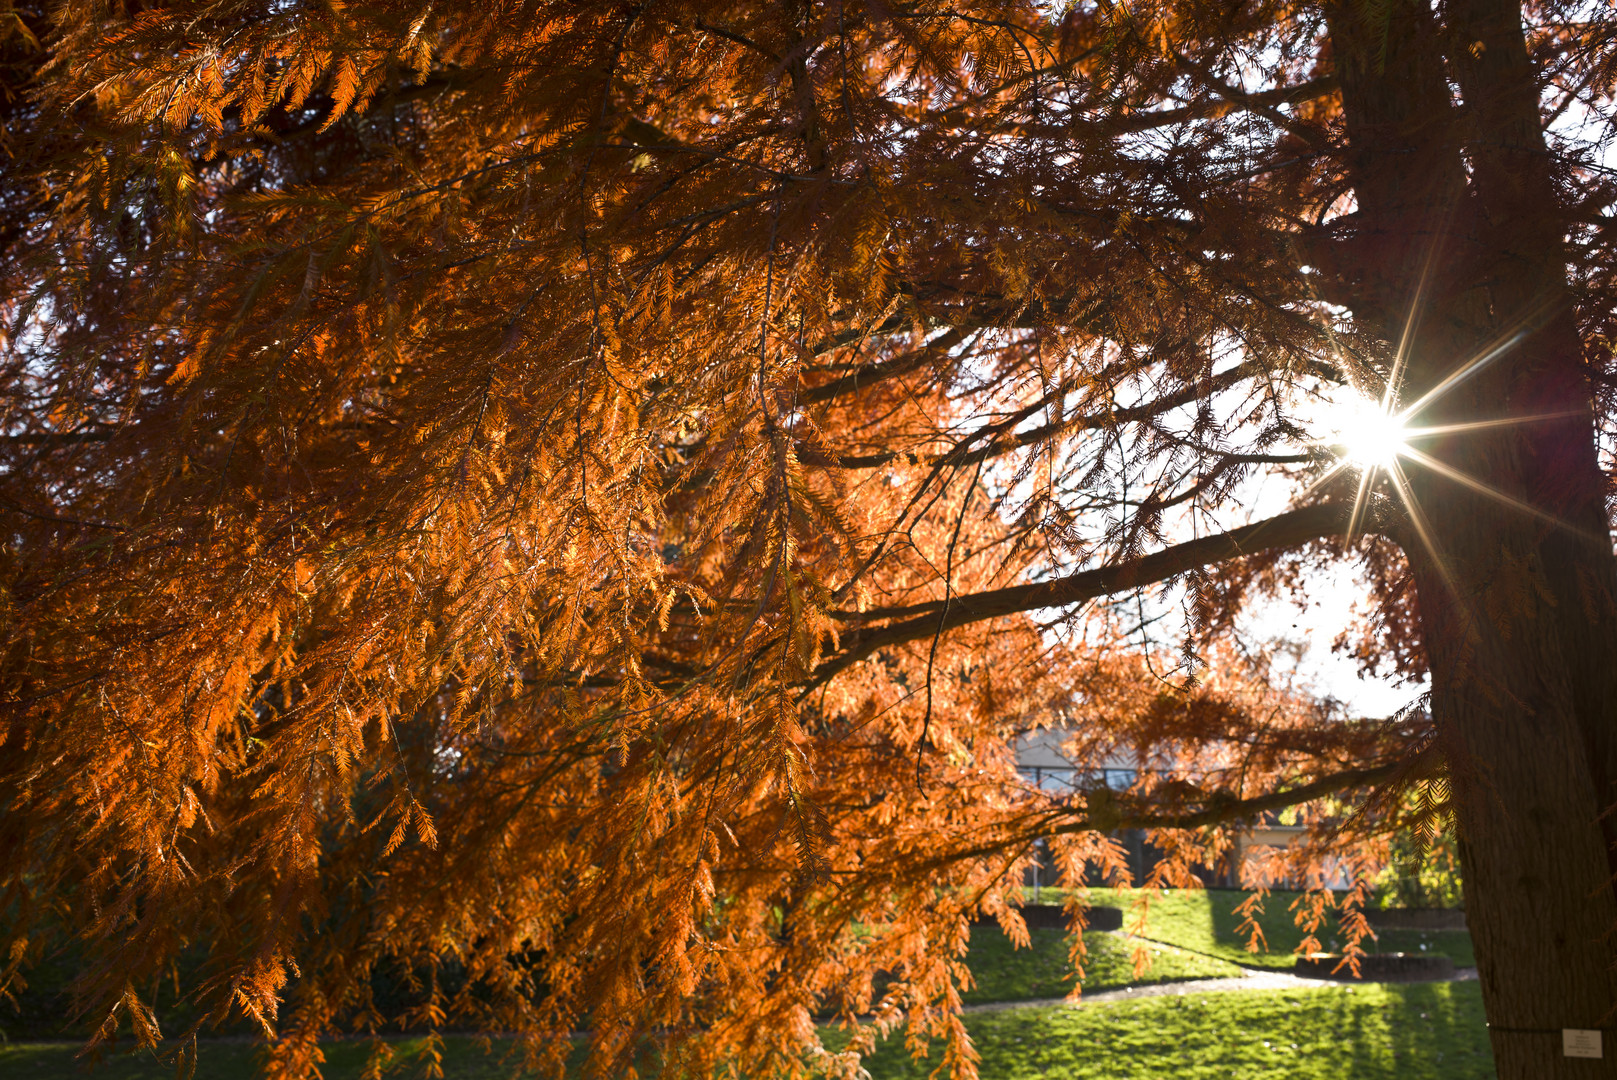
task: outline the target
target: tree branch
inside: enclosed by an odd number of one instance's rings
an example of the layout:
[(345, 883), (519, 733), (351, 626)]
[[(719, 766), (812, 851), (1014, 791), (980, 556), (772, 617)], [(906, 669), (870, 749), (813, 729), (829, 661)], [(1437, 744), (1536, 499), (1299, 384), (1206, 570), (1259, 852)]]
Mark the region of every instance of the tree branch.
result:
[(1335, 502), (1310, 505), (1217, 535), (1195, 539), (1123, 563), (1074, 573), (1047, 581), (1012, 586), (951, 598), (948, 612), (940, 619), (944, 601), (863, 612), (828, 612), (831, 617), (851, 622), (885, 618), (901, 620), (879, 627), (858, 629), (843, 638), (840, 652), (819, 665), (809, 685), (817, 686), (883, 647), (921, 639), (962, 625), (1042, 608), (1063, 607), (1166, 580), (1191, 569), (1275, 548), (1288, 547), (1343, 532), (1349, 524), (1350, 506)]
[(1243, 799), (1236, 799), (1219, 792), (1212, 793), (1206, 805), (1197, 810), (1179, 813), (1131, 814), (1124, 812), (1115, 816), (1115, 824), (1097, 820), (1070, 821), (1054, 827), (1052, 832), (1060, 834), (1078, 832), (1096, 828), (1107, 830), (1135, 828), (1142, 829), (1190, 829), (1255, 818), (1261, 814), (1294, 806), (1346, 789), (1379, 784), (1394, 775), (1402, 766), (1402, 759), (1377, 766), (1349, 770), (1324, 776), (1299, 786)]
[[(967, 467), (980, 461), (1045, 441), (1065, 432), (1115, 427), (1152, 418), (1227, 389), (1247, 379), (1274, 373), (1272, 366), (1256, 360), (1245, 362), (1220, 374), (1191, 383), (1170, 394), (1135, 406), (1113, 409), (1109, 412), (1075, 416), (1007, 436), (999, 434), (973, 451), (964, 448), (977, 440), (978, 431), (957, 449), (918, 458), (921, 462)], [(842, 455), (799, 444), (798, 457), (804, 464), (831, 468), (854, 469), (877, 468), (902, 458), (914, 456), (901, 451), (884, 451), (861, 455)], [(1038, 411), (1056, 399), (1054, 393), (1031, 405), (1026, 411)], [(1329, 377), (1340, 374), (1310, 367), (1308, 373)], [(1013, 419), (1013, 427), (1026, 419), (1019, 416)]]
[(1220, 792), (1210, 793), (1206, 804), (1199, 809), (1177, 813), (1143, 813), (1119, 810), (1111, 800), (1078, 808), (1062, 808), (1027, 818), (1021, 829), (969, 848), (949, 850), (946, 860), (953, 862), (996, 854), (1039, 837), (1093, 832), (1112, 832), (1125, 829), (1192, 829), (1249, 820), (1262, 814), (1302, 804), (1340, 791), (1383, 783), (1394, 776), (1402, 766), (1401, 760), (1384, 764), (1329, 774), (1292, 788), (1242, 799)]
[(1216, 96), (1176, 108), (1139, 110), (1099, 119), (1082, 119), (1063, 124), (1019, 124), (1012, 129), (1016, 134), (1038, 138), (1083, 136), (1092, 138), (1134, 134), (1203, 119), (1216, 119), (1237, 111), (1258, 112), (1274, 122), (1272, 110), (1275, 106), (1296, 104), (1326, 96), (1339, 88), (1335, 75), (1325, 75), (1299, 84), (1250, 93), (1218, 84), (1208, 87)]

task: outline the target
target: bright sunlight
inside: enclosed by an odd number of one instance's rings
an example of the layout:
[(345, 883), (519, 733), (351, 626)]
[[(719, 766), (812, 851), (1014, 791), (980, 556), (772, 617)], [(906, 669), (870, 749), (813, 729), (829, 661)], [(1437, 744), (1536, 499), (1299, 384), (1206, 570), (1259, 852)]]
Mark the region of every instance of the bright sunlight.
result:
[(1400, 456), (1408, 452), (1408, 433), (1404, 417), (1390, 411), (1385, 404), (1364, 398), (1356, 398), (1336, 406), (1330, 419), (1334, 432), (1334, 442), (1342, 447), (1344, 459), (1364, 470), (1390, 470)]

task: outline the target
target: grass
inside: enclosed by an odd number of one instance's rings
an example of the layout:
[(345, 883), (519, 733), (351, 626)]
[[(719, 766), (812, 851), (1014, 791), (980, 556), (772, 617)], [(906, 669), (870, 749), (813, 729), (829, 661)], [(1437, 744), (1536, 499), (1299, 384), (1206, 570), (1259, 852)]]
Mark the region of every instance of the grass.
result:
[[(1302, 991), (1247, 991), (1165, 997), (1076, 1008), (1034, 1007), (971, 1014), (966, 1021), (981, 1055), (984, 1080), (1115, 1078), (1281, 1077), (1298, 1080), (1320, 1077), (1461, 1080), (1493, 1076), (1478, 984), (1325, 985)], [(1270, 950), (1249, 954), (1234, 909), (1244, 893), (1173, 891), (1152, 902), (1147, 931), (1152, 962), (1141, 983), (1240, 975), (1236, 965), (1288, 969), (1301, 936), (1287, 907), (1295, 894), (1272, 893), (1259, 920)], [(967, 960), (978, 985), (964, 996), (968, 1003), (1064, 997), (1072, 986), (1065, 931), (1032, 930), (1032, 948), (1015, 950), (997, 926), (974, 927)], [(150, 1055), (115, 1054), (88, 1071), (76, 1060), (78, 1042), (0, 1044), (0, 1076), (10, 1080), (61, 1080), (86, 1075), (98, 1080), (167, 1080), (174, 1071)], [(1111, 934), (1089, 932), (1085, 987), (1092, 991), (1133, 984), (1132, 951), (1136, 943)], [(490, 1080), (521, 1075), (501, 1064), (500, 1040), (487, 1055), (473, 1036), (446, 1036), (443, 1041), (445, 1080)], [(216, 1040), (199, 1046), (198, 1080), (246, 1080), (258, 1074), (259, 1047), (248, 1041)], [(1383, 931), (1373, 950), (1444, 953), (1465, 966), (1475, 962), (1464, 931)], [(927, 1076), (928, 1065), (912, 1063), (895, 1037), (868, 1064), (873, 1080), (903, 1080)], [(358, 1080), (369, 1050), (365, 1042), (327, 1044), (326, 1080)], [(422, 1075), (424, 1039), (390, 1039), (395, 1056), (389, 1080)], [(1132, 894), (1096, 888), (1090, 902), (1121, 907), (1130, 925)], [(1318, 935), (1328, 948), (1336, 926), (1329, 922)]]
[[(1073, 986), (1073, 974), (1068, 959), (1068, 933), (1053, 929), (1030, 930), (1031, 948), (1015, 949), (998, 926), (973, 928), (967, 961), (978, 985), (962, 997), (968, 1003), (1029, 1000), (1065, 996)], [(1085, 962), (1085, 990), (1098, 990), (1135, 984), (1132, 955), (1136, 944), (1114, 934), (1091, 932), (1084, 934), (1088, 956)], [(1228, 961), (1148, 944), (1151, 966), (1138, 982), (1147, 983), (1207, 978), (1238, 977), (1242, 971)]]
[[(1328, 986), (1310, 990), (1213, 993), (1143, 999), (1100, 1006), (1023, 1008), (968, 1015), (966, 1024), (981, 1058), (979, 1070), (984, 1080), (1194, 1080), (1226, 1080), (1230, 1077), (1302, 1080), (1492, 1080), (1494, 1074), (1477, 982), (1458, 983)], [(884, 1043), (866, 1064), (873, 1080), (921, 1080), (937, 1061), (912, 1061), (897, 1036)]]
[[(1354, 986), (1322, 985), (1319, 989), (1191, 994), (1078, 1007), (1026, 1007), (967, 1015), (966, 1024), (981, 1057), (983, 1080), (1208, 1080), (1232, 1077), (1306, 1080), (1490, 1080), (1494, 1075), (1477, 982)], [(64, 1080), (81, 1074), (73, 1058), (75, 1047), (67, 1044), (25, 1044), (0, 1047), (0, 1075), (10, 1080)], [(516, 1075), (500, 1065), (499, 1054), (484, 1055), (471, 1036), (444, 1038), (445, 1080), (490, 1080)], [(201, 1046), (197, 1080), (244, 1080), (256, 1075), (256, 1047), (246, 1042), (215, 1042)], [(911, 1061), (896, 1035), (865, 1062), (873, 1080), (921, 1080), (937, 1061)], [(150, 1058), (123, 1054), (90, 1073), (97, 1080), (168, 1080), (174, 1071)], [(327, 1046), (327, 1080), (358, 1080), (367, 1046), (354, 1041)], [(420, 1040), (398, 1040), (390, 1079), (420, 1075)]]
[[(1295, 959), (1294, 951), (1303, 939), (1303, 931), (1294, 924), (1290, 903), (1300, 894), (1277, 891), (1269, 895), (1259, 918), (1268, 950), (1255, 953), (1246, 951), (1246, 936), (1238, 931), (1241, 919), (1233, 910), (1248, 894), (1235, 891), (1167, 890), (1151, 903), (1144, 937), (1249, 967), (1290, 969)], [(1460, 931), (1380, 930), (1379, 939), (1363, 943), (1367, 951), (1392, 952), (1423, 952), (1450, 956), (1458, 967), (1476, 965), (1468, 932)], [(1123, 908), (1125, 931), (1134, 923), (1133, 903), (1138, 894), (1127, 890), (1091, 889), (1090, 903)], [(1328, 951), (1341, 946), (1343, 939), (1331, 914), (1315, 936)]]

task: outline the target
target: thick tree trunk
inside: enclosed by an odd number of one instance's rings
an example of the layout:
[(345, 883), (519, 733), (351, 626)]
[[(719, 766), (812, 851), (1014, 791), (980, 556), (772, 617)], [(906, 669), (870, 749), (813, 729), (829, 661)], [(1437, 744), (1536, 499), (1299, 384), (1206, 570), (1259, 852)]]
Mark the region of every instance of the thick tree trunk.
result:
[[(1552, 420), (1455, 432), (1415, 443), (1436, 464), (1408, 464), (1409, 516), (1398, 532), (1416, 574), (1436, 720), (1455, 786), (1467, 907), (1499, 1075), (1508, 1079), (1617, 1076), (1617, 947), (1610, 818), (1617, 747), (1617, 571), (1610, 545), (1588, 383), (1568, 296), (1562, 234), (1517, 7), (1501, 0), (1459, 0), (1446, 6), (1440, 28), (1425, 3), (1395, 0), (1389, 12), (1348, 3), (1330, 12), (1359, 203), (1353, 240), (1355, 313), (1381, 326), (1404, 360), (1399, 399), (1406, 405), (1433, 395), (1410, 423), (1419, 427), (1538, 415)], [(1604, 1058), (1564, 1057), (1562, 1030), (1605, 1028)], [(1462, 87), (1463, 111), (1451, 101), (1450, 76)], [(1491, 354), (1451, 386), (1444, 382)]]

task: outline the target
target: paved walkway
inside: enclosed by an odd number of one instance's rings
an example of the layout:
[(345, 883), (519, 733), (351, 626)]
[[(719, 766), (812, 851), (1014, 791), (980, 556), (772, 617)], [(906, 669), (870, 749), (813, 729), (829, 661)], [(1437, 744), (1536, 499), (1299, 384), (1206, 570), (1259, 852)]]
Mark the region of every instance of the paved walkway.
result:
[[(1216, 978), (1146, 984), (1116, 989), (1086, 992), (1078, 999), (1055, 998), (975, 1004), (962, 1008), (965, 1013), (995, 1011), (1020, 1008), (1065, 1006), (1074, 1008), (1141, 998), (1165, 996), (1183, 996), (1202, 993), (1284, 989), (1309, 990), (1351, 984), (1343, 981), (1299, 977), (1289, 972), (1247, 968), (1243, 977)], [(1450, 981), (1476, 980), (1476, 968), (1457, 968)]]
[[(968, 1013), (1024, 1008), (1065, 1006), (1073, 1008), (1143, 998), (1166, 996), (1183, 996), (1202, 993), (1284, 989), (1307, 990), (1353, 984), (1349, 981), (1300, 977), (1288, 971), (1242, 966), (1242, 976), (1152, 983), (1083, 993), (1079, 999), (1053, 998), (1005, 1002), (992, 1002), (965, 1006), (962, 1011)], [(1468, 981), (1477, 979), (1477, 969), (1473, 967), (1458, 967), (1447, 981)], [(1184, 952), (1193, 952), (1153, 940), (1153, 946)]]

